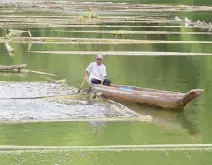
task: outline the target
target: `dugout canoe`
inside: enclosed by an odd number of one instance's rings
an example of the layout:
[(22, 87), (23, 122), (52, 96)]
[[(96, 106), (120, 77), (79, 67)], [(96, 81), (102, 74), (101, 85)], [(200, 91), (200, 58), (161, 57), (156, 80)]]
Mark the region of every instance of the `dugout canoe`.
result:
[(137, 103), (145, 104), (164, 108), (175, 109), (183, 109), (187, 104), (201, 95), (203, 91), (202, 89), (193, 89), (186, 93), (161, 90), (148, 88), (142, 88), (129, 86), (119, 85), (112, 84), (110, 87), (101, 85), (88, 84), (91, 88), (92, 92), (100, 94), (104, 97), (112, 100), (119, 101), (123, 101)]

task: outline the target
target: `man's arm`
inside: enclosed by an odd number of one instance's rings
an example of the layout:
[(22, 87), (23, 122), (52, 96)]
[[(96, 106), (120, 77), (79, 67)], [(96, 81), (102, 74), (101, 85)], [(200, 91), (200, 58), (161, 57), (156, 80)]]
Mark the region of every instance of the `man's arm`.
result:
[(85, 72), (84, 77), (87, 82), (88, 82), (89, 76), (89, 74), (92, 68), (92, 63), (90, 63), (86, 69)]
[(88, 78), (89, 74), (87, 70), (86, 69), (84, 77), (87, 82), (88, 80)]
[(106, 67), (104, 67), (102, 77), (101, 84), (101, 86), (106, 78)]

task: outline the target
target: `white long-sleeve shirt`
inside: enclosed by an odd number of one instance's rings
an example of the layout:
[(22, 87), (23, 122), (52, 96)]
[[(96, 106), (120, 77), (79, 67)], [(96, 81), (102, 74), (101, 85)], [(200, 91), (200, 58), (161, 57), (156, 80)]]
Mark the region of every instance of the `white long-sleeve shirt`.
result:
[(92, 78), (93, 80), (93, 78), (101, 81), (106, 77), (106, 66), (103, 64), (99, 65), (98, 66), (96, 62), (91, 62), (86, 69), (86, 70), (89, 74), (89, 80), (90, 82)]

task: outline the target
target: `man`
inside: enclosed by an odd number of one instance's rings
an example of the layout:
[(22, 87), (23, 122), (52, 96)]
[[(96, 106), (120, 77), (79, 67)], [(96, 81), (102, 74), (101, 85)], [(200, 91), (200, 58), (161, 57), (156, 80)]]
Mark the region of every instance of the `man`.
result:
[(85, 74), (85, 80), (86, 80), (92, 83), (93, 84), (99, 84), (103, 85), (110, 86), (111, 82), (110, 80), (106, 79), (106, 67), (103, 63), (102, 65), (103, 57), (101, 54), (98, 54), (96, 57), (96, 62), (91, 62), (86, 69)]

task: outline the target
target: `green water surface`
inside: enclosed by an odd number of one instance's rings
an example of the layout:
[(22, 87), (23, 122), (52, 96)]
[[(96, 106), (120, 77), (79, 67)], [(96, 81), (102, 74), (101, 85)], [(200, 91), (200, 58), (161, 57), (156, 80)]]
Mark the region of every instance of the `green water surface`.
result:
[[(43, 146), (88, 146), (111, 145), (130, 145), (153, 144), (163, 144), (212, 143), (211, 101), (212, 83), (212, 56), (109, 56), (105, 55), (103, 61), (107, 68), (107, 77), (111, 79), (112, 83), (143, 87), (185, 92), (195, 88), (200, 88), (204, 90), (203, 95), (193, 102), (186, 106), (183, 112), (178, 112), (146, 106), (124, 103), (123, 104), (140, 114), (149, 115), (157, 119), (153, 122), (93, 122), (36, 123), (12, 124), (0, 124), (0, 145)], [(135, 164), (211, 164), (211, 151), (167, 151), (112, 152), (70, 152), (56, 152), (39, 154), (39, 152), (31, 153), (24, 152), (18, 154), (0, 153), (0, 164), (91, 164), (103, 164), (107, 165), (118, 164), (122, 165)], [(9, 43), (15, 50), (15, 56), (9, 56), (4, 44), (0, 44), (0, 65), (8, 65), (24, 63), (27, 64), (29, 69), (57, 74), (56, 78), (49, 77), (31, 73), (27, 74), (20, 74), (0, 73), (0, 81), (33, 81), (55, 79), (67, 79), (69, 86), (79, 87), (83, 78), (84, 71), (89, 63), (95, 60), (95, 55), (74, 55), (52, 54), (39, 54), (27, 52), (29, 44), (13, 43)], [(181, 52), (212, 53), (211, 44), (127, 44), (123, 45), (107, 44), (32, 44), (31, 51), (40, 51), (136, 51)], [(31, 32), (33, 36), (41, 36), (95, 38), (114, 38), (116, 34), (79, 33), (70, 32), (76, 30), (102, 30), (161, 31), (200, 31), (200, 29), (187, 28), (183, 27), (169, 28), (143, 28), (139, 27), (129, 28), (110, 28), (104, 27), (98, 28), (92, 28), (84, 27), (82, 28), (31, 28)], [(119, 39), (164, 40), (173, 40), (212, 41), (211, 35), (166, 35), (120, 34), (116, 36)], [(173, 18), (177, 15), (183, 17), (188, 16), (193, 20), (203, 19), (207, 21), (211, 21), (210, 12), (196, 12), (182, 13), (170, 13), (168, 18)], [(168, 1), (170, 3), (191, 4), (189, 3), (206, 5), (212, 3), (209, 1), (192, 1)], [(142, 3), (167, 3), (164, 1), (138, 1)], [(148, 24), (137, 24), (127, 23), (123, 25), (150, 25)], [(4, 37), (3, 29), (0, 33)], [(136, 0), (131, 2), (138, 3)]]

